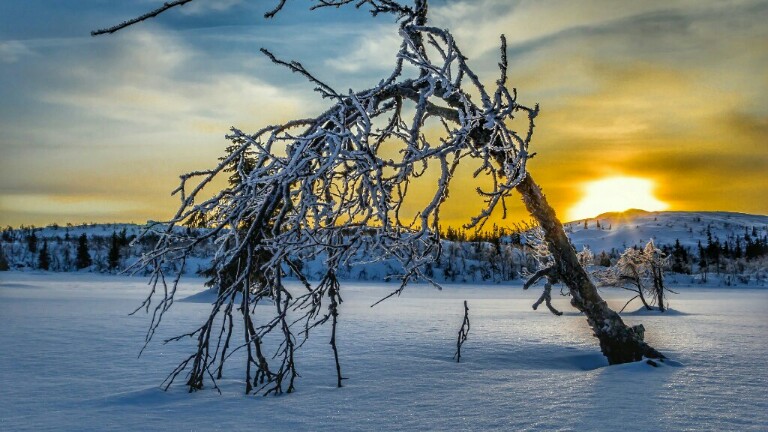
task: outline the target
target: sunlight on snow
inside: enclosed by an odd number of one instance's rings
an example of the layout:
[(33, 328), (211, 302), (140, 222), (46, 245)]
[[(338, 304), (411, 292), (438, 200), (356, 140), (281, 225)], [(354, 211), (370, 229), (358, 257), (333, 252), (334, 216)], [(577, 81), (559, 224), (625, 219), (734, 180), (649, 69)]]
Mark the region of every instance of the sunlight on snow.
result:
[(650, 211), (660, 211), (665, 210), (670, 206), (653, 195), (655, 184), (651, 180), (635, 177), (611, 177), (585, 183), (582, 187), (583, 193), (583, 198), (568, 210), (568, 220), (576, 220), (590, 218), (606, 212), (621, 212), (632, 208)]

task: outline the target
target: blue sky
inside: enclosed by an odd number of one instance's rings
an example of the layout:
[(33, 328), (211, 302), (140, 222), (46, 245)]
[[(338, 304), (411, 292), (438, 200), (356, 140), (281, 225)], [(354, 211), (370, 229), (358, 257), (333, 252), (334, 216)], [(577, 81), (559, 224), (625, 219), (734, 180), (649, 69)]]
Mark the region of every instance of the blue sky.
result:
[[(169, 196), (182, 172), (210, 167), (228, 144), (223, 137), (231, 125), (246, 130), (321, 112), (325, 104), (302, 79), (270, 63), (257, 51), (264, 46), (286, 59), (296, 59), (339, 90), (368, 88), (389, 73), (398, 43), (395, 24), (387, 17), (374, 18), (353, 8), (308, 12), (309, 0), (294, 0), (278, 18), (268, 21), (261, 17), (273, 2), (237, 0), (199, 0), (111, 36), (89, 37), (89, 32), (141, 14), (163, 2), (86, 0), (80, 1), (5, 0), (0, 6), (0, 225), (163, 219), (175, 211), (175, 199)], [(532, 148), (540, 154), (529, 165), (559, 213), (564, 214), (581, 199), (588, 182), (611, 176), (642, 177), (656, 184), (656, 196), (678, 210), (722, 210), (767, 213), (768, 121), (768, 1), (691, 0), (687, 1), (528, 1), (480, 0), (431, 2), (431, 23), (451, 30), (485, 81), (495, 80), (499, 33), (505, 33), (509, 41), (510, 76), (524, 104), (541, 103), (542, 111)], [(447, 218), (458, 223), (466, 219), (466, 199), (447, 206)], [(521, 209), (515, 209), (513, 219), (525, 218)]]

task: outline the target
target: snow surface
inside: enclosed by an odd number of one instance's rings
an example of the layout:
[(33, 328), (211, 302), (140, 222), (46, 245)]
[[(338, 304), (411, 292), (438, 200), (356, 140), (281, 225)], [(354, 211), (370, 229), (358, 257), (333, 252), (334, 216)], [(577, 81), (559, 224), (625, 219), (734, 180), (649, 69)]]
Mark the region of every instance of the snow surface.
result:
[[(297, 361), (301, 375), (296, 393), (277, 397), (245, 396), (240, 361), (232, 359), (221, 383), (223, 395), (209, 388), (191, 395), (180, 385), (165, 393), (157, 386), (192, 348), (192, 340), (163, 346), (159, 340), (196, 328), (210, 306), (201, 301), (177, 302), (165, 319), (159, 336), (138, 359), (148, 321), (146, 315), (128, 316), (147, 292), (145, 280), (92, 274), (0, 272), (0, 430), (340, 430), (662, 430), (768, 430), (768, 319), (768, 289), (709, 289), (677, 287), (681, 294), (670, 298), (674, 314), (624, 314), (628, 324), (644, 323), (648, 341), (676, 361), (655, 369), (643, 362), (607, 367), (583, 317), (568, 306), (565, 298), (555, 298), (555, 306), (567, 312), (561, 317), (529, 309), (540, 293), (513, 286), (448, 285), (443, 291), (420, 285), (409, 286), (402, 296), (370, 309), (369, 305), (395, 287), (390, 284), (345, 283), (338, 341), (346, 387), (336, 389), (333, 360), (325, 328), (320, 331), (300, 350)], [(465, 298), (469, 302), (471, 329), (459, 365), (452, 360)], [(181, 288), (180, 298), (202, 292), (201, 279), (189, 279)], [(625, 291), (605, 291), (610, 304), (620, 307), (627, 298)]]

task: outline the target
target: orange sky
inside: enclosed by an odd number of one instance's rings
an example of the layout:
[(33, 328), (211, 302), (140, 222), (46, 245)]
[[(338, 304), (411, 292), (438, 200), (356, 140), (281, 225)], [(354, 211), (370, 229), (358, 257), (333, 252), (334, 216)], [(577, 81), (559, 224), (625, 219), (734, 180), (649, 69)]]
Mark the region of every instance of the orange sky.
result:
[[(285, 57), (297, 59), (337, 88), (364, 89), (388, 74), (398, 42), (395, 25), (352, 10), (331, 14), (297, 14), (265, 25), (252, 2), (233, 1), (212, 11), (203, 6), (162, 17), (114, 36), (92, 39), (87, 31), (102, 24), (116, 22), (146, 8), (146, 2), (128, 2), (112, 11), (100, 1), (82, 1), (83, 13), (64, 16), (49, 25), (31, 20), (46, 18), (24, 15), (28, 2), (10, 2), (0, 22), (0, 225), (127, 221), (139, 222), (171, 216), (178, 200), (168, 196), (183, 172), (212, 166), (228, 144), (222, 137), (232, 125), (247, 131), (277, 122), (319, 113), (325, 105), (302, 80), (270, 64), (256, 50), (264, 45)], [(432, 24), (451, 29), (480, 76), (489, 83), (496, 78), (498, 34), (504, 32), (509, 40), (510, 82), (517, 87), (521, 103), (542, 105), (531, 149), (538, 153), (528, 166), (563, 220), (569, 218), (589, 182), (611, 177), (630, 177), (649, 180), (656, 198), (675, 210), (721, 210), (768, 214), (768, 99), (768, 25), (768, 1), (525, 1), (479, 0), (472, 2), (432, 2)], [(442, 212), (444, 222), (456, 225), (466, 222), (482, 205), (469, 175), (461, 173)], [(515, 197), (509, 222), (528, 219)]]

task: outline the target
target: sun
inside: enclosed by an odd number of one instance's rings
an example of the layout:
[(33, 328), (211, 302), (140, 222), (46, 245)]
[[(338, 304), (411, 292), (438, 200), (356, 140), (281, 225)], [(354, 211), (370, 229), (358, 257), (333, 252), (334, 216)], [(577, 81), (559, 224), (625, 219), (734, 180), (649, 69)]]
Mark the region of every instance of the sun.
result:
[(568, 220), (579, 220), (593, 217), (606, 212), (620, 212), (635, 208), (650, 211), (661, 211), (666, 209), (670, 206), (653, 195), (655, 185), (653, 181), (644, 178), (634, 177), (616, 176), (585, 183), (582, 188), (584, 194), (581, 200), (571, 207), (568, 212)]

